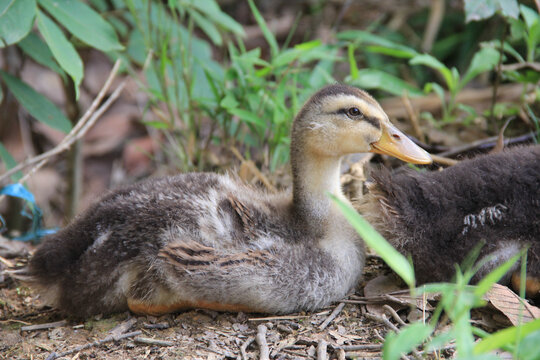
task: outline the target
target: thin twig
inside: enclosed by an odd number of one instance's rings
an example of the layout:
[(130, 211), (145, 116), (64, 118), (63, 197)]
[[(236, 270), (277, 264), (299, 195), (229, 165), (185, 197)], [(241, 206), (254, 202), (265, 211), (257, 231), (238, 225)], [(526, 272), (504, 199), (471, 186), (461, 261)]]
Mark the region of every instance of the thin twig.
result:
[(340, 302), (332, 312), (324, 321), (319, 327), (319, 330), (324, 330), (339, 314), (342, 310), (344, 308), (345, 304), (344, 302)]
[(536, 71), (540, 71), (540, 63), (536, 62), (523, 62), (521, 63), (517, 63), (511, 64), (501, 65), (501, 70), (506, 71), (523, 69), (524, 68), (530, 68)]
[(172, 341), (171, 341), (155, 339), (144, 337), (137, 336), (134, 339), (135, 342), (147, 345), (169, 346), (173, 346), (176, 344)]
[(318, 343), (316, 354), (317, 354), (317, 360), (326, 360), (328, 359), (327, 352), (327, 348), (328, 344), (327, 343), (324, 339), (320, 339)]
[[(119, 58), (115, 63), (104, 85), (86, 112), (72, 129), (56, 147), (35, 157), (28, 159), (25, 161), (10, 169), (0, 176), (0, 183), (13, 174), (23, 169), (43, 161), (68, 149), (74, 142), (82, 137), (88, 129), (87, 125), (92, 119), (94, 123), (97, 117), (93, 116), (107, 93), (120, 67), (121, 61)], [(125, 81), (116, 89), (124, 89)], [(105, 104), (100, 107), (103, 108)]]
[(413, 128), (413, 130), (417, 138), (423, 143), (425, 143), (425, 136), (419, 124), (419, 122), (418, 117), (416, 112), (413, 108), (412, 104), (409, 98), (407, 93), (404, 93), (402, 97), (401, 98), (407, 112), (409, 116), (408, 117), (410, 121)]
[(65, 326), (67, 323), (66, 319), (61, 321), (42, 324), (40, 324), (25, 326), (21, 327), (20, 331), (32, 331), (43, 330), (60, 327)]
[(374, 351), (381, 350), (383, 345), (381, 344), (364, 344), (360, 345), (347, 345), (339, 346), (338, 349), (341, 349), (345, 351), (359, 351), (363, 350)]
[(45, 360), (54, 360), (58, 358), (64, 357), (71, 354), (85, 350), (92, 347), (96, 347), (109, 342), (117, 341), (136, 336), (137, 336), (143, 333), (140, 331), (136, 331), (128, 333), (115, 337), (110, 335), (105, 338), (104, 339), (85, 344), (85, 345), (78, 346), (72, 349), (58, 354), (54, 352), (49, 355)]
[(259, 359), (262, 360), (269, 360), (269, 348), (267, 343), (266, 336), (267, 329), (265, 325), (260, 325), (257, 327), (258, 331), (258, 332), (255, 339), (260, 349), (260, 354)]
[(240, 347), (240, 351), (242, 359), (243, 360), (248, 360), (247, 349), (247, 347), (251, 345), (254, 342), (255, 338), (253, 337), (248, 337)]
[(389, 312), (390, 314), (400, 325), (405, 326), (406, 324), (392, 307), (387, 304), (383, 305), (383, 308)]

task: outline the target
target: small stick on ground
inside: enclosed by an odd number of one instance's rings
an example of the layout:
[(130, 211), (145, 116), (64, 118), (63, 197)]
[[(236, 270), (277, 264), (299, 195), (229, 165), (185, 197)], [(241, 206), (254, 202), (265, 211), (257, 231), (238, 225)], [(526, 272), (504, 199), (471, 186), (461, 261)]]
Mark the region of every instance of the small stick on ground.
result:
[(31, 331), (44, 330), (65, 326), (67, 323), (66, 319), (61, 321), (49, 323), (25, 326), (21, 327), (21, 331)]
[(360, 345), (343, 345), (338, 347), (338, 349), (345, 351), (359, 351), (363, 350), (374, 351), (378, 351), (382, 349), (383, 345), (381, 344), (364, 344)]
[(135, 342), (147, 345), (169, 346), (173, 346), (176, 344), (172, 341), (171, 341), (155, 339), (144, 337), (137, 336), (134, 339)]
[(324, 321), (319, 327), (320, 330), (324, 330), (339, 314), (342, 310), (344, 308), (345, 304), (344, 302), (340, 302), (332, 312)]
[(258, 332), (255, 339), (260, 349), (260, 355), (259, 359), (262, 360), (269, 360), (269, 348), (267, 343), (266, 336), (267, 329), (265, 325), (260, 325), (257, 327), (258, 331)]
[(387, 304), (386, 303), (383, 307), (400, 325), (405, 326), (406, 324), (392, 307)]
[(72, 349), (58, 354), (54, 352), (49, 355), (45, 360), (54, 360), (75, 353), (88, 349), (92, 347), (96, 347), (109, 342), (122, 340), (128, 338), (140, 335), (143, 332), (139, 331), (136, 331), (128, 333), (115, 337), (110, 335), (105, 338), (104, 339), (76, 347)]
[(317, 360), (326, 360), (328, 359), (327, 352), (327, 343), (324, 339), (320, 339), (322, 340), (319, 340), (317, 348)]
[(401, 98), (406, 110), (408, 114), (409, 119), (413, 128), (414, 133), (417, 138), (423, 143), (425, 143), (425, 136), (419, 124), (418, 116), (414, 110), (410, 100), (408, 96), (405, 93)]
[(247, 360), (248, 358), (247, 351), (247, 347), (251, 345), (255, 339), (254, 337), (248, 337), (244, 343), (240, 346), (240, 351), (242, 360)]

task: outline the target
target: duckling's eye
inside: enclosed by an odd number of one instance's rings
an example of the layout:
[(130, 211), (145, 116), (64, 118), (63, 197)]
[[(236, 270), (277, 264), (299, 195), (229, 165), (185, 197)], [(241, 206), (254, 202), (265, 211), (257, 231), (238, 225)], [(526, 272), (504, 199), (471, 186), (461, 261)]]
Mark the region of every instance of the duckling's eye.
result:
[(361, 111), (356, 107), (352, 107), (347, 110), (347, 114), (352, 117), (357, 117), (362, 115)]

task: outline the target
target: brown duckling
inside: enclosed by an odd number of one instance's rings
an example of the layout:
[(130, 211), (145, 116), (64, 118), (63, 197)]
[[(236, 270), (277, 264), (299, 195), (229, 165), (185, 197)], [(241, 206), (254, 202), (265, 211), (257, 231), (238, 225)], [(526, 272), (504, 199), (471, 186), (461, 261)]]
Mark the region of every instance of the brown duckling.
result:
[[(420, 283), (450, 280), (455, 274), (454, 264), (461, 264), (464, 259), (479, 242), (485, 242), (478, 259), (490, 259), (480, 270), (473, 280), (477, 280), (527, 246), (529, 247), (527, 260), (528, 286), (529, 297), (538, 295), (540, 280), (540, 145), (508, 149), (500, 153), (485, 155), (461, 162), (442, 171), (428, 172), (417, 172), (409, 168), (392, 174), (384, 169), (373, 174), (374, 182), (369, 188), (369, 192), (361, 201), (357, 209), (403, 254), (412, 256), (417, 279)], [(502, 282), (507, 284), (510, 279), (508, 275)]]
[(326, 194), (331, 193), (346, 202), (340, 186), (340, 164), (342, 155), (359, 152), (381, 152), (415, 163), (430, 163), (430, 156), (392, 126), (379, 104), (364, 91), (344, 85), (331, 85), (320, 90), (307, 101), (293, 123), (291, 140), (292, 192), (272, 195), (246, 185), (233, 177), (209, 173), (191, 173), (149, 180), (111, 192), (79, 216), (63, 230), (46, 238), (31, 259), (25, 274), (18, 274), (37, 289), (47, 303), (70, 314), (82, 316), (128, 310), (155, 315), (190, 308), (205, 308), (214, 310), (283, 313), (320, 308), (342, 298), (358, 283), (364, 264), (363, 242)]

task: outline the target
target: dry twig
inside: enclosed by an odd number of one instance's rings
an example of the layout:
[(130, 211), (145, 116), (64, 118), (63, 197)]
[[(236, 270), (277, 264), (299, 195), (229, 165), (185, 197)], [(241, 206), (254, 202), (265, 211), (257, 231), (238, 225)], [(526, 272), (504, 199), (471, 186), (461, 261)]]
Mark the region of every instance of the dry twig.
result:
[(169, 346), (173, 346), (176, 344), (172, 341), (171, 341), (155, 339), (144, 337), (137, 336), (134, 339), (135, 342), (147, 345)]
[(262, 360), (269, 360), (269, 348), (267, 343), (266, 336), (267, 329), (265, 325), (260, 325), (257, 327), (258, 331), (258, 332), (255, 339), (260, 349), (260, 354), (259, 359)]
[(339, 314), (342, 310), (344, 308), (345, 304), (344, 302), (340, 302), (332, 312), (324, 321), (319, 327), (320, 330), (324, 330)]
[(62, 321), (40, 324), (25, 326), (21, 327), (21, 331), (30, 331), (45, 330), (64, 326), (68, 323), (67, 322), (66, 320), (62, 320)]
[(104, 339), (85, 344), (85, 345), (78, 346), (72, 349), (58, 354), (54, 352), (49, 355), (45, 360), (54, 360), (75, 353), (85, 350), (92, 347), (96, 347), (109, 342), (116, 341), (140, 335), (143, 332), (139, 331), (136, 331), (128, 333), (116, 337), (111, 335), (108, 336)]
[(248, 337), (244, 343), (240, 346), (240, 351), (242, 359), (243, 360), (247, 360), (248, 358), (247, 351), (247, 347), (251, 345), (255, 339), (254, 337)]
[(56, 147), (46, 152), (20, 163), (0, 176), (0, 183), (17, 172), (30, 166), (36, 165), (18, 182), (24, 182), (40, 168), (48, 162), (50, 158), (67, 150), (76, 141), (82, 138), (98, 119), (118, 97), (126, 84), (126, 81), (123, 81), (102, 105), (101, 103), (108, 91), (120, 67), (121, 61), (117, 60), (112, 69), (107, 80), (89, 108), (72, 129)]
[(317, 348), (317, 360), (326, 360), (328, 359), (327, 352), (327, 343), (324, 339), (320, 339), (322, 340), (319, 340)]

